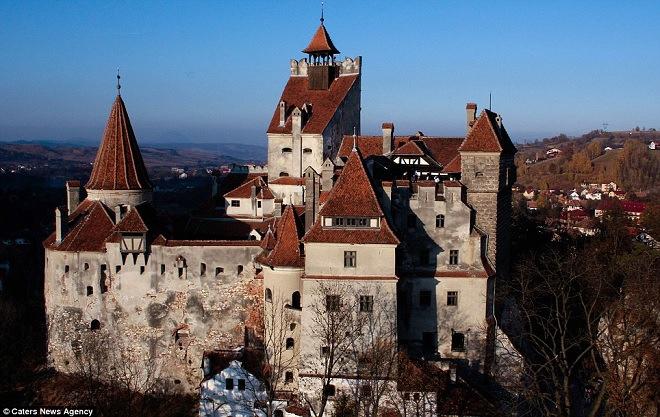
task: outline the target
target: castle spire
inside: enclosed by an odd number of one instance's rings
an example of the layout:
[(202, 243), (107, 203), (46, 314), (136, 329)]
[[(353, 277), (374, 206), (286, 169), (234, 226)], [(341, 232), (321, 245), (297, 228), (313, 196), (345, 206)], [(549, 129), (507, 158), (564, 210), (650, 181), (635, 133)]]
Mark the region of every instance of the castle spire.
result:
[(324, 25), (324, 20), (323, 5), (322, 7), (320, 24), (314, 35), (306, 48), (301, 52), (317, 57), (325, 57), (339, 54), (340, 52), (334, 45)]
[(321, 16), (320, 20), (322, 26), (324, 22), (324, 1), (321, 1)]
[(118, 66), (117, 71), (117, 76), (116, 74), (117, 82), (117, 95), (120, 96), (121, 96), (121, 90), (120, 92), (121, 87), (120, 82), (120, 69)]

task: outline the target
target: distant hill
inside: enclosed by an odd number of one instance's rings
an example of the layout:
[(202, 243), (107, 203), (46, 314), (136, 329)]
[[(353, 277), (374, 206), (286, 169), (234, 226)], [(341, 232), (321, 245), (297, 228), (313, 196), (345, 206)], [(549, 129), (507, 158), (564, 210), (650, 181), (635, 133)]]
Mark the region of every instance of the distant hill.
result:
[[(655, 131), (605, 132), (596, 130), (575, 138), (569, 138), (565, 134), (532, 143), (518, 145), (519, 152), (516, 157), (518, 172), (518, 182), (523, 185), (542, 189), (547, 188), (571, 188), (583, 182), (607, 182), (614, 181), (628, 191), (657, 191), (660, 186), (660, 150), (649, 150), (648, 143), (653, 140), (660, 144), (660, 132)], [(546, 152), (554, 148), (561, 150), (556, 157), (549, 158)]]

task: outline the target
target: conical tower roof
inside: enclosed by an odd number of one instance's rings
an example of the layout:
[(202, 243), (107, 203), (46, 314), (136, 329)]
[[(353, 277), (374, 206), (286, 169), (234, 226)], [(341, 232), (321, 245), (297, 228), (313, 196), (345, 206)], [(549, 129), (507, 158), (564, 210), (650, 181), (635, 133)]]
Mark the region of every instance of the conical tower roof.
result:
[(152, 186), (149, 179), (125, 105), (120, 95), (117, 95), (112, 107), (101, 144), (98, 150), (90, 178), (85, 187), (89, 190), (151, 190)]
[(305, 53), (315, 55), (333, 55), (341, 53), (334, 45), (322, 21), (308, 45), (302, 52)]

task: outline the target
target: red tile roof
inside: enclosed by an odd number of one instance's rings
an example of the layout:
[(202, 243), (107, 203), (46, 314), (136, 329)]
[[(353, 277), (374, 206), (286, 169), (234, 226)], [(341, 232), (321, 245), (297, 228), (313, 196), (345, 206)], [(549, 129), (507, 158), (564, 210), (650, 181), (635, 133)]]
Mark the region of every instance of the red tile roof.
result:
[(268, 182), (272, 185), (274, 184), (279, 185), (302, 185), (306, 184), (304, 178), (297, 177), (283, 176), (284, 177), (279, 177)]
[(321, 134), (325, 129), (348, 93), (358, 79), (360, 75), (345, 75), (335, 79), (327, 90), (309, 90), (307, 77), (295, 76), (290, 77), (278, 102), (285, 101), (287, 118), (284, 126), (279, 126), (279, 103), (275, 110), (267, 131), (269, 133), (292, 133), (292, 120), (291, 113), (294, 107), (302, 108), (305, 103), (311, 103), (312, 107), (311, 115), (301, 130), (305, 133)]
[(283, 212), (282, 217), (278, 222), (275, 235), (276, 239), (274, 247), (263, 262), (266, 265), (274, 267), (304, 267), (304, 260), (302, 253), (300, 239), (303, 228), (292, 206), (288, 205)]
[(96, 201), (85, 200), (72, 214), (68, 224), (69, 229), (61, 243), (56, 244), (54, 232), (44, 243), (46, 247), (60, 251), (80, 252), (84, 251), (91, 252), (104, 252), (106, 239), (112, 234), (114, 226), (110, 211), (100, 202)]
[(338, 54), (340, 53), (334, 45), (331, 39), (322, 22), (313, 36), (307, 47), (301, 52), (314, 55), (317, 54)]
[(394, 150), (393, 154), (398, 155), (418, 155), (420, 156), (426, 154), (420, 147), (417, 143), (417, 141), (410, 141), (405, 144), (399, 147)]
[(258, 177), (246, 182), (234, 189), (224, 194), (225, 198), (251, 198), (251, 187), (254, 186), (256, 187), (256, 198), (263, 199), (274, 199), (274, 196), (268, 187), (268, 184), (264, 181), (262, 177)]
[(269, 228), (261, 242), (260, 246), (265, 250), (267, 251), (271, 251), (274, 249), (276, 241), (275, 242), (275, 237), (271, 228), (269, 226)]
[[(319, 218), (303, 238), (303, 242), (322, 242), (372, 244), (398, 244), (399, 240), (392, 231), (384, 215), (359, 151), (353, 151), (350, 155), (336, 183), (331, 191), (325, 203), (319, 212)], [(366, 228), (362, 229), (336, 228), (327, 228), (322, 226), (321, 218), (330, 216), (355, 217), (380, 217), (380, 227), (376, 229)]]
[(148, 229), (144, 221), (136, 208), (132, 208), (124, 217), (115, 227), (114, 230), (118, 232), (125, 232), (146, 233)]
[(496, 119), (498, 115), (488, 110), (483, 110), (458, 150), (463, 151), (499, 152), (510, 153), (515, 153), (516, 149), (504, 127), (500, 127)]
[[(423, 137), (420, 139), (424, 144), (435, 161), (445, 166), (449, 164), (459, 155), (458, 149), (465, 138), (424, 137)], [(460, 172), (460, 165), (459, 170)]]
[(458, 154), (446, 165), (443, 167), (442, 172), (445, 173), (460, 173), (461, 171), (461, 159), (460, 154)]
[(95, 190), (147, 190), (152, 188), (125, 106), (121, 97), (117, 96), (113, 104), (104, 133), (102, 142), (98, 150), (91, 175), (85, 188)]

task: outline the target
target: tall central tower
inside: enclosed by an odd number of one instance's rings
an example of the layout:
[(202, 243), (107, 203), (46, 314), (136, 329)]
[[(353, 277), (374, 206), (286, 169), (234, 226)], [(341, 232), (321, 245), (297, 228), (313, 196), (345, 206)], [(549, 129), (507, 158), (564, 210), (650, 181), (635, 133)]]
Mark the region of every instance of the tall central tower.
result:
[[(328, 158), (334, 159), (340, 146), (343, 135), (360, 131), (360, 88), (361, 57), (345, 58), (342, 62), (335, 58), (340, 52), (334, 45), (326, 28), (322, 16), (320, 24), (307, 46), (302, 52), (308, 54), (306, 58), (290, 60), (290, 77), (278, 102), (267, 131), (268, 139), (268, 170), (269, 182), (281, 177), (292, 177), (302, 182), (303, 173), (309, 166), (317, 172), (321, 172), (323, 161)], [(289, 184), (297, 181), (288, 179)], [(287, 199), (286, 194), (278, 197)]]

